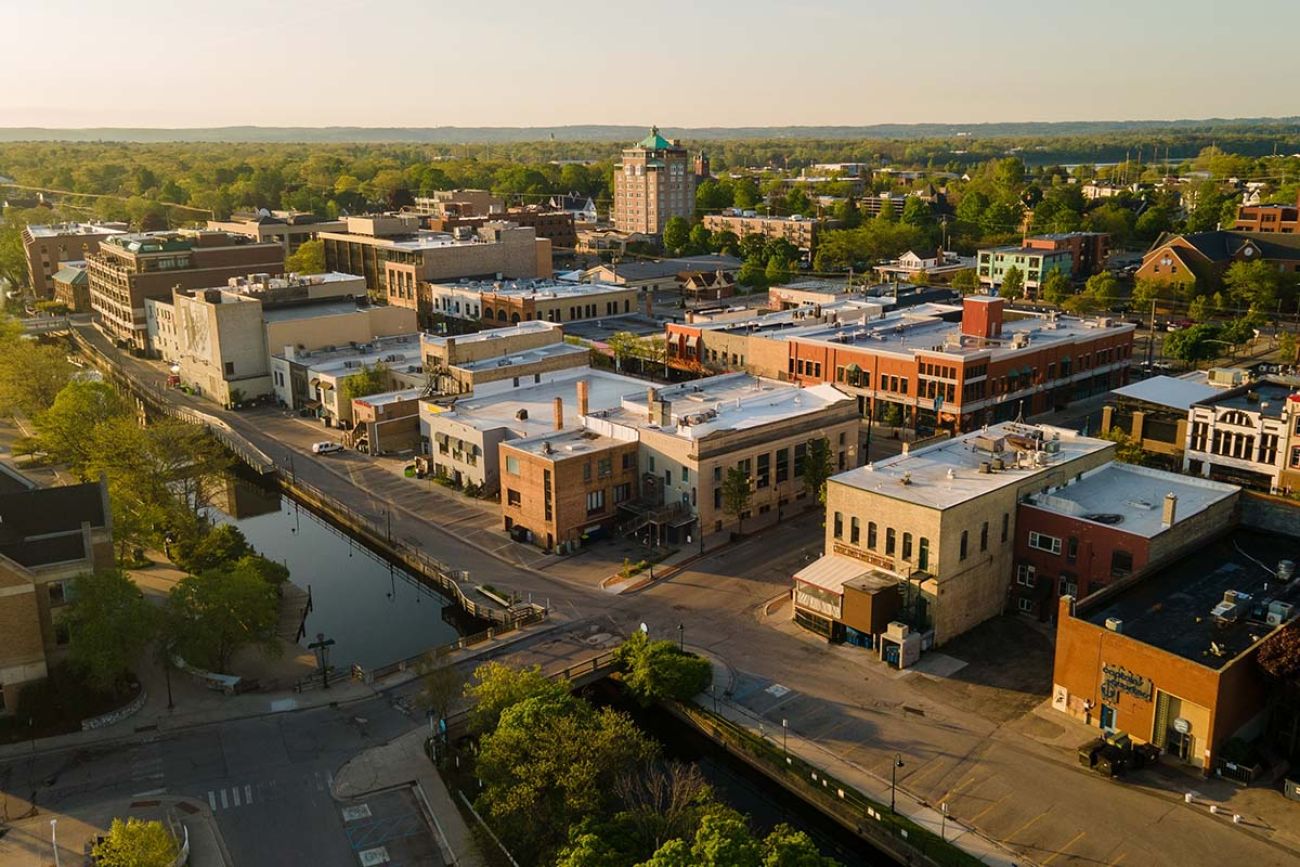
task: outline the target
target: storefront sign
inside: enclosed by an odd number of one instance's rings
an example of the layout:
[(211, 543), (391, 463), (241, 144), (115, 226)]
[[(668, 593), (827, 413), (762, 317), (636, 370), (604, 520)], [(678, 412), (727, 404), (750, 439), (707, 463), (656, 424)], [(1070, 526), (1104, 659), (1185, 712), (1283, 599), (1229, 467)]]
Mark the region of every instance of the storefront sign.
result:
[(1186, 719), (1180, 717), (1175, 719), (1173, 722), (1173, 727), (1176, 732), (1182, 735), (1186, 735), (1190, 733), (1191, 729), (1191, 723)]
[(833, 546), (833, 553), (851, 557), (890, 571), (894, 571), (894, 562), (892, 558), (883, 557), (852, 547), (838, 543)]
[(1102, 700), (1109, 703), (1115, 702), (1123, 692), (1140, 700), (1150, 702), (1153, 695), (1152, 682), (1147, 678), (1118, 665), (1104, 663), (1102, 667), (1102, 679), (1100, 690)]

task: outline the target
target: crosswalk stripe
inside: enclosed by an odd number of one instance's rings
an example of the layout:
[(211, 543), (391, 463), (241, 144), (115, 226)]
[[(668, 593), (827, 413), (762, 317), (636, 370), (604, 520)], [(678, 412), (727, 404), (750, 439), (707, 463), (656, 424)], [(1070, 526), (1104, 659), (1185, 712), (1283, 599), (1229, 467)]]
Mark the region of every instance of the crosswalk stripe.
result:
[(210, 808), (214, 811), (217, 809), (215, 795), (213, 791), (209, 790), (208, 793), (208, 799), (210, 804)]
[(231, 790), (234, 807), (238, 807), (241, 806), (241, 794), (238, 786), (234, 786)]
[(245, 801), (246, 805), (252, 805), (253, 799), (251, 785), (245, 785)]
[(223, 809), (227, 809), (229, 805), (228, 802), (226, 789), (222, 789), (220, 792), (220, 796), (222, 807)]

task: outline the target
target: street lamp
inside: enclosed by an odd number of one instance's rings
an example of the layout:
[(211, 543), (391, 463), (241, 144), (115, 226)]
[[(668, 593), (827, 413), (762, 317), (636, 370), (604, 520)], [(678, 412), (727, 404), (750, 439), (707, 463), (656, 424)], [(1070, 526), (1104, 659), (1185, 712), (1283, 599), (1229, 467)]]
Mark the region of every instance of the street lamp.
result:
[(946, 823), (949, 813), (948, 803), (945, 801), (941, 803), (941, 841), (946, 843)]
[(895, 760), (891, 769), (891, 801), (890, 808), (892, 813), (896, 813), (896, 774), (898, 769), (904, 767), (904, 763), (901, 759), (901, 754), (896, 753)]
[(684, 624), (679, 623), (677, 627), (677, 631), (679, 632), (679, 650), (684, 653)]
[(317, 641), (309, 643), (308, 647), (316, 653), (319, 663), (322, 675), (323, 689), (329, 689), (328, 666), (329, 648), (335, 644), (335, 640), (331, 639), (326, 639), (324, 633), (317, 633)]
[(61, 867), (61, 863), (57, 841), (57, 819), (50, 819), (51, 831), (51, 839), (55, 862), (56, 867)]
[(782, 719), (783, 739), (783, 750), (788, 758), (788, 720), (784, 718)]

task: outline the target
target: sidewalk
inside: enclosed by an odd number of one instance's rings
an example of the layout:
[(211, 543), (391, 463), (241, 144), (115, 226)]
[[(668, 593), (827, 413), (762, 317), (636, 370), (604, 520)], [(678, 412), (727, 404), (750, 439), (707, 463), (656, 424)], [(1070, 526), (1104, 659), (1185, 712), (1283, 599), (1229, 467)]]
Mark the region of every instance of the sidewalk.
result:
[[(9, 867), (42, 867), (54, 863), (54, 837), (57, 838), (59, 863), (67, 865), (81, 864), (93, 840), (107, 831), (114, 818), (171, 821), (183, 838), (187, 831), (190, 848), (189, 867), (234, 867), (214, 817), (208, 805), (194, 799), (159, 796), (119, 800), (82, 811), (59, 815), (43, 810), (33, 817), (10, 823), (0, 841), (0, 862)], [(56, 827), (51, 826), (51, 818), (58, 822)]]
[(418, 798), (428, 809), (427, 817), (445, 863), (457, 867), (482, 867), (486, 864), (474, 841), (471, 830), (462, 817), (450, 793), (433, 764), (424, 753), (423, 745), (428, 733), (424, 727), (419, 727), (381, 746), (362, 752), (347, 762), (335, 773), (332, 794), (339, 801), (355, 800), (378, 790), (408, 786), (415, 790)]
[[(891, 799), (891, 783), (853, 762), (843, 759), (792, 729), (781, 731), (765, 727), (745, 709), (727, 698), (702, 692), (694, 702), (702, 708), (716, 707), (719, 715), (756, 736), (768, 739), (797, 757), (852, 787), (878, 804), (889, 804)], [(895, 787), (897, 813), (909, 819), (937, 836), (944, 836), (949, 842), (985, 863), (997, 867), (1015, 867), (1026, 862), (1026, 858), (951, 818), (946, 821), (938, 809), (914, 797), (901, 787)], [(700, 648), (687, 647), (712, 661), (714, 684), (733, 684), (736, 675), (726, 661)]]

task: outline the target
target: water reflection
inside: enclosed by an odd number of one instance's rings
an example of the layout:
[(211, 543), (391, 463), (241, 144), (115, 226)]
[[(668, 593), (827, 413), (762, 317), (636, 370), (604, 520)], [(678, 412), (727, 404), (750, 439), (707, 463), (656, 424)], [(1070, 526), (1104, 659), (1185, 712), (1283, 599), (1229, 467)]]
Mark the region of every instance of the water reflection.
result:
[(339, 668), (355, 663), (370, 668), (413, 656), (435, 646), (456, 640), (459, 632), (451, 622), (459, 612), (451, 607), (443, 617), (447, 601), (402, 570), (392, 566), (292, 500), (245, 479), (232, 476), (214, 501), (214, 519), (237, 526), (259, 553), (288, 565), (293, 583), (312, 592), (314, 608), (307, 618), (304, 645), (320, 632), (335, 640), (330, 660)]

